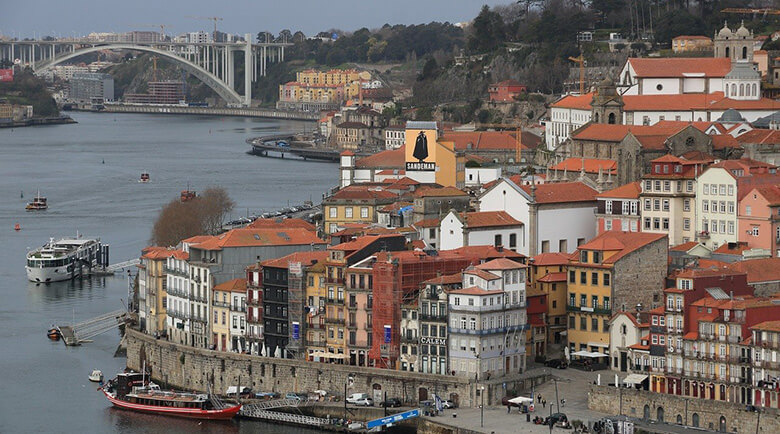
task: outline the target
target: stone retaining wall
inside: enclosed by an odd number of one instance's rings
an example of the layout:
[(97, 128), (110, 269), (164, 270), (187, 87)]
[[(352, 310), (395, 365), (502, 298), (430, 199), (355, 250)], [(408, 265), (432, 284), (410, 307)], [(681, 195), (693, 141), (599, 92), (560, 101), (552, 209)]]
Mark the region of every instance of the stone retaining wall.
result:
[[(619, 412), (630, 417), (675, 424), (679, 421), (681, 425), (737, 433), (778, 432), (780, 428), (780, 413), (775, 409), (762, 409), (760, 413), (746, 410), (745, 406), (727, 402), (678, 396), (631, 389), (592, 385), (588, 397), (588, 407), (592, 410), (613, 415)], [(760, 430), (755, 429), (758, 423)]]

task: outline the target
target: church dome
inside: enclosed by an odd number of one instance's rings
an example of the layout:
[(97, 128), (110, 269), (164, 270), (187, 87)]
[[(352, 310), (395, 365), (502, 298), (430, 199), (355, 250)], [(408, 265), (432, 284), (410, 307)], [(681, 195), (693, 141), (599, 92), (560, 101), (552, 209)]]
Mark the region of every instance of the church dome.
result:
[(726, 38), (730, 37), (734, 34), (733, 33), (728, 27), (726, 22), (724, 22), (724, 27), (719, 31), (718, 36), (721, 38)]
[(740, 112), (734, 109), (727, 109), (721, 116), (717, 121), (723, 123), (735, 123), (744, 122), (745, 118), (742, 116)]
[(749, 37), (750, 35), (750, 31), (744, 26), (744, 22), (736, 32), (736, 36), (741, 37)]

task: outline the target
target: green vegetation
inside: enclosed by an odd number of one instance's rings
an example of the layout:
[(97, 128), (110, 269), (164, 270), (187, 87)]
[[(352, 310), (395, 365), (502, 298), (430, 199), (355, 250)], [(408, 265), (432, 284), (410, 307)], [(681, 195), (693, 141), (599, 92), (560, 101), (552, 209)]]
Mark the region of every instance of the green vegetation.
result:
[(37, 77), (28, 70), (16, 73), (12, 82), (0, 82), (0, 99), (7, 99), (11, 104), (28, 105), (33, 105), (33, 112), (36, 117), (51, 117), (59, 115), (59, 111), (55, 102), (47, 88), (44, 80)]

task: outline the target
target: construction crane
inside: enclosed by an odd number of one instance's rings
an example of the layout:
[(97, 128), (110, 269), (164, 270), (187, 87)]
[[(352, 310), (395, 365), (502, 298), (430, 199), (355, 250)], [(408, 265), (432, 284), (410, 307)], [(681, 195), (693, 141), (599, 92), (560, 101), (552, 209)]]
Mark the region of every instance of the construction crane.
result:
[(219, 21), (223, 21), (223, 18), (214, 16), (215, 17), (205, 17), (193, 16), (189, 16), (188, 18), (213, 21), (214, 26), (213, 41), (217, 43), (217, 22)]
[(585, 60), (582, 53), (577, 57), (568, 57), (568, 60), (579, 64), (579, 70), (580, 74), (579, 81), (579, 91), (580, 95), (584, 95), (584, 72)]
[(754, 17), (758, 15), (763, 15), (764, 19), (768, 15), (780, 15), (780, 10), (776, 9), (768, 8), (757, 8), (759, 9), (751, 8), (726, 8), (721, 10), (721, 13), (740, 14), (752, 14)]

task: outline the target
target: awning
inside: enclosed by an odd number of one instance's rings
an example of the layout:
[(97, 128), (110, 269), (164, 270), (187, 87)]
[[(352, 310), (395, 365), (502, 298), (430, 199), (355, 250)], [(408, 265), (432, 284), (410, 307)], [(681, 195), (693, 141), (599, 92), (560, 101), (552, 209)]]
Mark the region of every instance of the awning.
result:
[(588, 358), (595, 358), (606, 357), (609, 355), (598, 352), (591, 352), (583, 350), (575, 352), (570, 355), (572, 356), (576, 356)]
[(516, 404), (530, 404), (534, 402), (533, 398), (519, 396), (508, 400), (509, 403)]
[(338, 354), (320, 351), (316, 351), (310, 354), (311, 357), (313, 357), (337, 359), (344, 359), (347, 357), (343, 354)]
[(588, 342), (587, 345), (592, 347), (607, 348), (609, 347), (609, 344), (602, 343), (598, 342)]
[(629, 374), (623, 381), (624, 384), (641, 384), (644, 380), (648, 378), (648, 376), (647, 375), (637, 374)]

